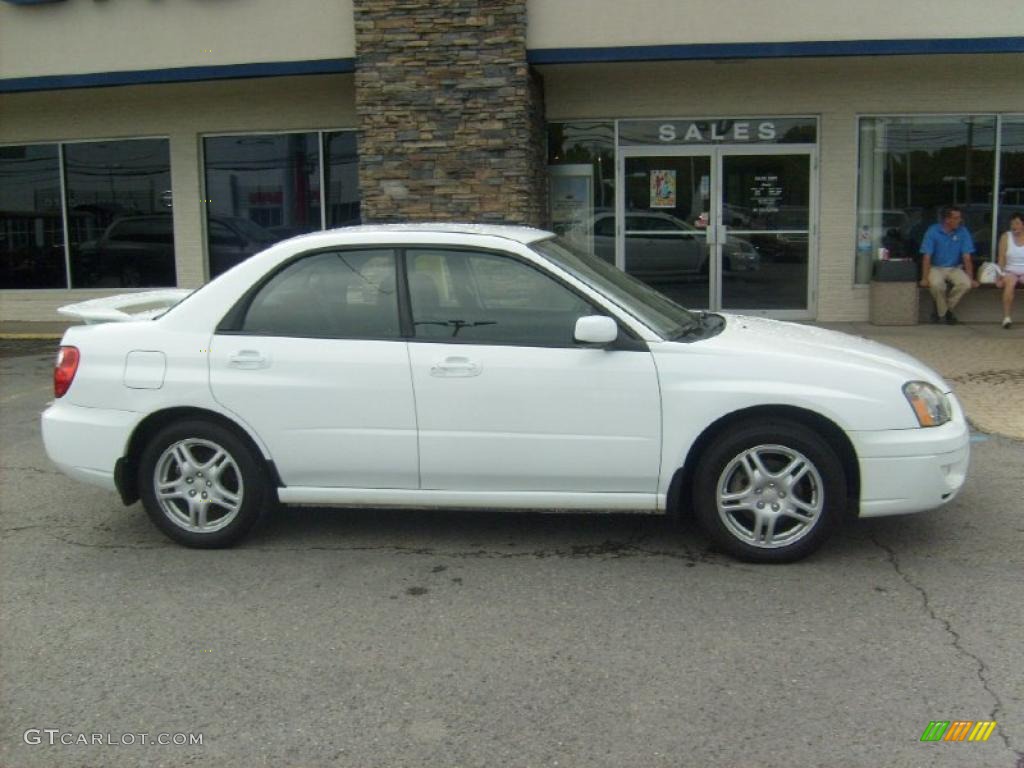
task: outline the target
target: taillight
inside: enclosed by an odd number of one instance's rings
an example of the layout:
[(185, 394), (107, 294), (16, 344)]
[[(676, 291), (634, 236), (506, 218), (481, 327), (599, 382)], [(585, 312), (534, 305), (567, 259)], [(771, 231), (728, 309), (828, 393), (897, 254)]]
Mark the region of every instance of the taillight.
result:
[(54, 371), (54, 389), (55, 397), (60, 398), (65, 394), (71, 385), (77, 370), (80, 358), (79, 350), (72, 346), (62, 346), (58, 353)]

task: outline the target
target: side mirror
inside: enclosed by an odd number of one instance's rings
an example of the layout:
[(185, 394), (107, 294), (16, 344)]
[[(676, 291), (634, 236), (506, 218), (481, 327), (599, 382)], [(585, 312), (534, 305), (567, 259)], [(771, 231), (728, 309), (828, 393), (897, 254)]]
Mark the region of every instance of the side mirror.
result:
[(591, 344), (608, 344), (616, 340), (618, 336), (618, 326), (612, 318), (604, 316), (586, 316), (578, 319), (575, 326), (574, 337), (576, 341)]

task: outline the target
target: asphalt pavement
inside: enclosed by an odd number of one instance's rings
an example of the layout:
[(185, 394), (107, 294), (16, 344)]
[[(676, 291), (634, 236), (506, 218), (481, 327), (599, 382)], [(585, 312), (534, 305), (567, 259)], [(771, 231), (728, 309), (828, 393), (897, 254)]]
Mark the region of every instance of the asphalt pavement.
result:
[[(59, 475), (43, 454), (37, 417), (51, 396), (52, 342), (34, 346), (0, 347), (0, 766), (330, 766), (786, 766), (1015, 766), (1024, 758), (1024, 667), (1022, 659), (1024, 441), (977, 433), (966, 487), (953, 504), (916, 516), (852, 522), (812, 559), (788, 566), (752, 566), (718, 555), (692, 525), (640, 516), (301, 509), (278, 512), (243, 545), (230, 551), (191, 551), (171, 544), (151, 526), (138, 504), (125, 509), (114, 495)], [(920, 742), (929, 721), (997, 721), (985, 743)], [(202, 736), (202, 745), (151, 745), (160, 734)]]

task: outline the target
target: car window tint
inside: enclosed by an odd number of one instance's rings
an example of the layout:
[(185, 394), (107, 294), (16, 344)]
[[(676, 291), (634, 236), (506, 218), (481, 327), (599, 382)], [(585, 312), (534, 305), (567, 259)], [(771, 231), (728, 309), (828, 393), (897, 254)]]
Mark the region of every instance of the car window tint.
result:
[(396, 282), (395, 256), (391, 250), (320, 252), (295, 261), (273, 277), (254, 297), (243, 320), (241, 332), (252, 334), (306, 337), (387, 339), (400, 337)]
[(578, 318), (597, 313), (587, 302), (538, 269), (510, 257), (487, 252), (424, 250), (409, 250), (407, 258), (410, 299), (416, 338), (492, 344), (510, 344), (540, 346), (573, 346), (575, 323)]

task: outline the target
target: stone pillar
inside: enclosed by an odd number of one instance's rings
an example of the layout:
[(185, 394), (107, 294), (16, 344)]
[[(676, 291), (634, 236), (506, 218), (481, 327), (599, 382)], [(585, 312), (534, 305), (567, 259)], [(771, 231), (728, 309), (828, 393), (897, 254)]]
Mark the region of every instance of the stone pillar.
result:
[(362, 214), (364, 222), (449, 221), (544, 225), (547, 218), (543, 89), (540, 77), (529, 69), (526, 59), (526, 0), (354, 0), (357, 59), (355, 80), (359, 135), (359, 166)]

